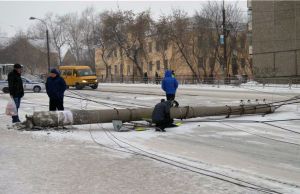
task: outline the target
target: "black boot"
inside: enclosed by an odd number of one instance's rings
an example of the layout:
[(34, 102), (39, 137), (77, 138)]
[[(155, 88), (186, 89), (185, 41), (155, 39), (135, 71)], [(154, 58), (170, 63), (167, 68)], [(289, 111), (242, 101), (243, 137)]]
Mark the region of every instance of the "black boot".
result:
[(166, 132), (165, 129), (159, 127), (155, 127), (155, 131), (160, 132)]

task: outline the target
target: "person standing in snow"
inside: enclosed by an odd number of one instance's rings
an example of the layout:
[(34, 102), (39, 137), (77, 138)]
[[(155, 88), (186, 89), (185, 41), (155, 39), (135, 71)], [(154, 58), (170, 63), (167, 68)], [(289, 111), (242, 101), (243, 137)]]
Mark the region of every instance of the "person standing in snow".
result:
[(64, 110), (63, 100), (64, 98), (64, 93), (67, 88), (66, 84), (64, 80), (60, 75), (59, 71), (54, 68), (50, 72), (50, 74), (46, 82), (46, 90), (47, 94), (49, 97), (49, 110), (52, 111), (60, 110)]
[(173, 101), (174, 102), (176, 107), (179, 105), (177, 101), (175, 101), (175, 97), (176, 91), (178, 87), (178, 83), (176, 79), (177, 78), (172, 77), (172, 71), (170, 70), (166, 70), (165, 72), (165, 76), (163, 80), (162, 79), (162, 84), (161, 86), (164, 91), (165, 91), (167, 100), (169, 101)]
[[(19, 64), (15, 64), (14, 67), (13, 71), (8, 74), (8, 80), (9, 92), (12, 99), (14, 100), (17, 110), (19, 109), (21, 101), (21, 99), (24, 95), (23, 81), (22, 80), (21, 76), (22, 70), (22, 66)], [(12, 116), (12, 123), (15, 123), (20, 122), (19, 117), (17, 114), (16, 116)]]
[(155, 72), (155, 82), (158, 86), (159, 82), (159, 76), (157, 72)]

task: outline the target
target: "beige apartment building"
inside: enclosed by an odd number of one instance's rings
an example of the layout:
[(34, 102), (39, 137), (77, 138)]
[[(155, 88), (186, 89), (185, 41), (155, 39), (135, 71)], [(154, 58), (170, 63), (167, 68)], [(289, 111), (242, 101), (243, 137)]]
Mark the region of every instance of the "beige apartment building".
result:
[[(210, 48), (206, 49), (202, 48), (196, 51), (198, 55), (187, 55), (188, 59), (191, 65), (191, 67), (187, 64), (184, 58), (175, 45), (171, 43), (167, 45), (161, 46), (158, 41), (155, 40), (155, 37), (147, 37), (146, 42), (145, 55), (139, 55), (139, 64), (143, 73), (140, 73), (133, 62), (127, 57), (125, 55), (120, 48), (111, 51), (106, 58), (107, 68), (101, 56), (102, 52), (100, 48), (96, 49), (95, 54), (96, 72), (98, 77), (102, 78), (104, 80), (107, 76), (107, 80), (118, 81), (123, 79), (128, 80), (142, 80), (146, 71), (149, 79), (154, 79), (156, 72), (162, 78), (166, 69), (175, 70), (176, 78), (182, 80), (191, 80), (198, 76), (199, 80), (203, 80), (208, 77), (220, 80), (224, 78), (224, 73), (219, 60), (218, 61), (214, 53), (215, 48)], [(229, 73), (232, 75), (244, 75), (251, 76), (252, 72), (249, 59), (248, 46), (245, 33), (244, 35), (239, 36), (235, 43), (228, 41), (228, 44), (236, 44), (235, 49), (228, 51), (229, 59)], [(208, 37), (202, 37), (203, 41), (208, 41)], [(191, 69), (192, 67), (195, 73), (193, 73)], [(222, 52), (222, 47), (219, 48)], [(221, 52), (220, 55), (224, 55)]]

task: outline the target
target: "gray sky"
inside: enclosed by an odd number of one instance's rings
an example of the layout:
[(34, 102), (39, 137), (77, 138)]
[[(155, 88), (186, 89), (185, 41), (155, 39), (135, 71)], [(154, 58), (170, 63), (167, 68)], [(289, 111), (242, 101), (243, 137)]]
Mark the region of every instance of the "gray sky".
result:
[[(159, 15), (166, 14), (166, 15), (171, 13), (172, 9), (176, 8), (180, 8), (192, 15), (195, 11), (200, 9), (201, 5), (207, 1), (192, 1), (153, 1), (149, 0), (147, 1), (143, 0), (127, 1), (58, 1), (0, 1), (0, 36), (2, 36), (4, 31), (6, 36), (13, 36), (17, 30), (26, 30), (32, 23), (38, 21), (34, 21), (27, 19), (32, 16), (39, 18), (43, 18), (47, 12), (52, 12), (55, 14), (61, 15), (72, 12), (76, 12), (80, 13), (82, 11), (87, 7), (94, 6), (97, 12), (101, 12), (105, 10), (116, 10), (118, 4), (120, 9), (125, 10), (132, 10), (137, 12), (145, 10), (150, 8), (154, 17), (158, 19)], [(237, 2), (243, 11), (247, 10), (246, 4), (246, 0), (242, 0)], [(225, 0), (225, 2), (229, 2), (229, 0)]]

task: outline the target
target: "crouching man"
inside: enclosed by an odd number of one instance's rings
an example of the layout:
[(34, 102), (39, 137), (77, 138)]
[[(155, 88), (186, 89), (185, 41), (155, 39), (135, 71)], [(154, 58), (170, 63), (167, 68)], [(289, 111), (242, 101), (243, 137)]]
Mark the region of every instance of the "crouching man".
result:
[(175, 127), (177, 126), (173, 124), (173, 119), (170, 118), (170, 110), (172, 102), (170, 101), (166, 101), (163, 99), (161, 99), (161, 102), (156, 105), (152, 113), (152, 122), (156, 124), (156, 131), (158, 131), (165, 132), (165, 128), (171, 127)]

